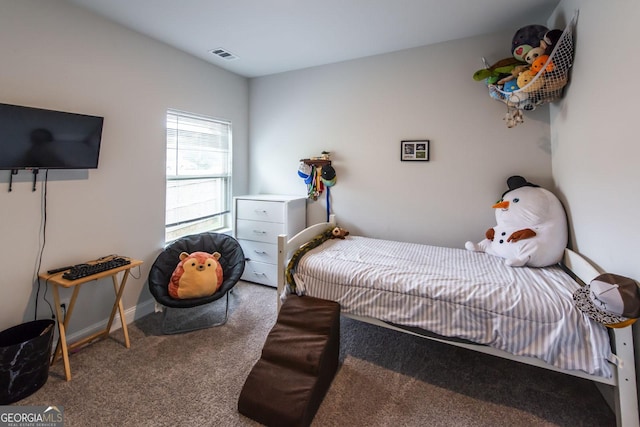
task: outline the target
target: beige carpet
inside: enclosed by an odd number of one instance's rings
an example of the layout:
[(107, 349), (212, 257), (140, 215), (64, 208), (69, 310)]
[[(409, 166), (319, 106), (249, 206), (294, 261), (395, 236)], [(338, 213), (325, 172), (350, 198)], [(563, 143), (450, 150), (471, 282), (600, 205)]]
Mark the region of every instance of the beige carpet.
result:
[[(343, 318), (341, 324), (341, 367), (314, 421), (313, 426), (612, 426), (616, 420), (592, 382), (480, 354)], [(161, 335), (160, 330), (161, 314), (152, 314), (130, 326), (131, 350), (123, 348), (121, 331), (114, 333), (113, 338), (92, 344), (71, 356), (72, 381), (65, 382), (61, 362), (52, 367), (49, 379), (42, 389), (17, 404), (24, 405), (58, 405), (64, 407), (65, 426), (255, 426), (259, 424), (237, 413), (237, 399), (245, 379), (260, 354), (263, 342), (275, 320), (275, 289), (241, 282), (231, 296), (229, 320), (225, 326), (175, 335)], [(211, 308), (221, 314), (223, 300)]]
[[(510, 402), (499, 403), (494, 401), (485, 401), (466, 394), (462, 391), (455, 391), (395, 372), (380, 368), (372, 363), (348, 356), (324, 401), (317, 415), (315, 426), (491, 426), (527, 426), (576, 425), (607, 425), (616, 421), (604, 419), (605, 424), (598, 424), (599, 420), (585, 420), (585, 423), (574, 424), (567, 418), (567, 424), (545, 419), (544, 409), (539, 415), (529, 412), (530, 409), (520, 409), (509, 406)], [(538, 397), (532, 393), (530, 398), (534, 400)]]

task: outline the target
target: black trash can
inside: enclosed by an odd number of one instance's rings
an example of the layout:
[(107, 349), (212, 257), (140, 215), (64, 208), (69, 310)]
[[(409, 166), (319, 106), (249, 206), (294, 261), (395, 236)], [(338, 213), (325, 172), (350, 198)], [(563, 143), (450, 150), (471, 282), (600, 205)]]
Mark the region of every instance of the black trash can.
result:
[(0, 405), (8, 405), (32, 394), (45, 384), (48, 377), (55, 321), (51, 320), (37, 320), (15, 326), (0, 332)]

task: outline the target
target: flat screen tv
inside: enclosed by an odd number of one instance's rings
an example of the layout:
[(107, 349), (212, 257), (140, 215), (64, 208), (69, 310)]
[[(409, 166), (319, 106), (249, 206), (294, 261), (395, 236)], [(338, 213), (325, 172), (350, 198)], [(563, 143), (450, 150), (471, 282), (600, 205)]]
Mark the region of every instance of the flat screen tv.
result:
[(0, 104), (0, 169), (7, 170), (32, 169), (97, 169), (102, 133), (103, 117), (6, 104)]

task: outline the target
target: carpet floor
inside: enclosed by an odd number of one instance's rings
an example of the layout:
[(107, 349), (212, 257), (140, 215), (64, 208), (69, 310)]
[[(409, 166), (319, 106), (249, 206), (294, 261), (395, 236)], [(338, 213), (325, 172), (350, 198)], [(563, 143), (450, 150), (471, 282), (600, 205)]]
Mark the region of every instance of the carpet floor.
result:
[[(313, 422), (315, 426), (615, 426), (615, 417), (594, 385), (588, 381), (400, 333), (342, 317), (341, 323), (341, 366)], [(259, 357), (263, 343), (276, 318), (276, 291), (272, 288), (240, 281), (230, 296), (229, 321), (223, 326), (174, 335), (161, 334), (162, 313), (151, 314), (129, 325), (131, 349), (124, 348), (122, 330), (114, 332), (110, 338), (93, 343), (72, 354), (70, 358), (72, 381), (65, 381), (62, 363), (58, 362), (51, 367), (48, 382), (40, 389), (16, 405), (55, 405), (64, 408), (64, 426), (260, 426), (237, 412), (237, 400), (247, 375)], [(224, 309), (224, 298), (208, 307), (208, 316), (221, 316)]]

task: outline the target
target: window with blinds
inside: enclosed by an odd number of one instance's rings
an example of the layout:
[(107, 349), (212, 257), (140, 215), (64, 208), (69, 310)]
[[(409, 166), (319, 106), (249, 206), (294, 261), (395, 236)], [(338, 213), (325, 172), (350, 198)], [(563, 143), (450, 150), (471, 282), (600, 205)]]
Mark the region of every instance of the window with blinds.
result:
[(165, 240), (169, 242), (183, 236), (202, 232), (219, 230), (228, 227), (230, 223), (231, 189), (231, 123), (204, 116), (172, 110), (167, 111), (166, 133), (167, 145)]

